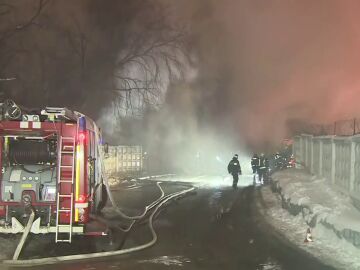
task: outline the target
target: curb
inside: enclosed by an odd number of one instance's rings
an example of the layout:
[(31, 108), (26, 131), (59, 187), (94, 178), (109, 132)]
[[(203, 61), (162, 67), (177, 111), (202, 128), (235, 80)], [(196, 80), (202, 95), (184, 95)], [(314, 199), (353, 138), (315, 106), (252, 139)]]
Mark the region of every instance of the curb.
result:
[[(310, 251), (295, 243), (288, 239), (286, 235), (277, 227), (272, 223), (267, 220), (266, 216), (268, 216), (267, 211), (268, 208), (264, 199), (262, 191), (267, 186), (265, 186), (254, 190), (255, 203), (254, 206), (254, 210), (259, 217), (260, 229), (266, 228), (268, 233), (272, 235), (279, 241), (290, 248), (298, 252), (327, 267), (334, 270), (338, 269), (333, 266), (322, 260)], [(273, 181), (271, 182), (270, 190), (272, 188)]]

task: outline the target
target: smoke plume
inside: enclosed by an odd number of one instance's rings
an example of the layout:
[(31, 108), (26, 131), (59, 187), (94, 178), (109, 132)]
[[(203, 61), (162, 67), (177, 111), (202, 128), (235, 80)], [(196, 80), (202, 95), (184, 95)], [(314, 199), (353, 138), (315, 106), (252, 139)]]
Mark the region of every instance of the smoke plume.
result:
[[(360, 113), (356, 98), (359, 92), (360, 82), (357, 73), (360, 68), (359, 2), (327, 0), (280, 1), (246, 0), (190, 0), (176, 1), (154, 0), (118, 1), (80, 0), (75, 2), (51, 1), (4, 1), (0, 8), (0, 64), (0, 78), (17, 78), (10, 81), (0, 80), (2, 98), (13, 98), (26, 106), (65, 105), (80, 110), (99, 120), (109, 140), (115, 144), (142, 144), (158, 157), (181, 152), (181, 160), (190, 164), (200, 163), (198, 156), (209, 156), (209, 161), (224, 154), (227, 158), (239, 150), (264, 151), (290, 135), (297, 123), (311, 122), (326, 123), (341, 119), (357, 117)], [(128, 102), (140, 105), (142, 116), (115, 118), (112, 106)], [(139, 97), (128, 97), (136, 89)], [(47, 5), (40, 9), (38, 3)]]
[(303, 119), (304, 121), (325, 123), (345, 118), (351, 118), (360, 114), (360, 110), (356, 100), (359, 90), (360, 82), (357, 75), (360, 66), (358, 49), (360, 44), (358, 24), (359, 1), (298, 1), (226, 0), (224, 1), (192, 1), (182, 2), (179, 8), (182, 12), (184, 19), (190, 21), (193, 49), (200, 55), (199, 82), (195, 91), (199, 91), (203, 101), (200, 105), (206, 107), (207, 118), (215, 120), (215, 128), (225, 123), (227, 130), (232, 130), (232, 135), (237, 134), (249, 145), (255, 148), (270, 143), (277, 143), (289, 133), (286, 123), (294, 119)]

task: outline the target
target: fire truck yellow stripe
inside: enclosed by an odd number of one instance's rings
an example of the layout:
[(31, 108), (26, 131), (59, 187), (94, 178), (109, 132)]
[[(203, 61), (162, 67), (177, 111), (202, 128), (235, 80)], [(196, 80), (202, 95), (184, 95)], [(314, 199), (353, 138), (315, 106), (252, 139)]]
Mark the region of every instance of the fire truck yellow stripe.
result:
[[(80, 163), (81, 159), (80, 154), (80, 145), (77, 145), (76, 150), (76, 171), (75, 188), (75, 200), (76, 202), (79, 198), (80, 188)], [(75, 222), (78, 222), (79, 220), (79, 211), (76, 207), (75, 212)]]

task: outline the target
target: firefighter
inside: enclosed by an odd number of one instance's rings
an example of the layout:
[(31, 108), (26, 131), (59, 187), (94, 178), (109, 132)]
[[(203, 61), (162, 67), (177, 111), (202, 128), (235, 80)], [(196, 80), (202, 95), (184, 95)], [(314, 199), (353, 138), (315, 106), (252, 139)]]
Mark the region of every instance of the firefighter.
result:
[(230, 162), (229, 162), (228, 166), (228, 170), (229, 174), (231, 174), (233, 178), (233, 184), (232, 186), (234, 190), (235, 188), (236, 190), (239, 177), (242, 173), (241, 171), (241, 167), (238, 159), (238, 155), (236, 153)]
[(260, 160), (257, 154), (255, 153), (252, 158), (251, 161), (251, 166), (254, 174), (257, 173), (258, 173), (260, 163), (259, 162)]
[(259, 163), (260, 165), (258, 173), (259, 175), (259, 179), (260, 183), (264, 184), (264, 183), (268, 181), (269, 165), (269, 161), (265, 156), (263, 152), (260, 156), (260, 160)]
[(279, 152), (277, 152), (274, 157), (275, 161), (275, 168), (278, 170), (282, 169), (283, 165), (282, 162), (282, 158)]
[(253, 177), (254, 185), (256, 182), (256, 175), (258, 175), (259, 171), (260, 164), (260, 160), (257, 154), (255, 153), (252, 158), (251, 161), (251, 165), (253, 172), (254, 176)]

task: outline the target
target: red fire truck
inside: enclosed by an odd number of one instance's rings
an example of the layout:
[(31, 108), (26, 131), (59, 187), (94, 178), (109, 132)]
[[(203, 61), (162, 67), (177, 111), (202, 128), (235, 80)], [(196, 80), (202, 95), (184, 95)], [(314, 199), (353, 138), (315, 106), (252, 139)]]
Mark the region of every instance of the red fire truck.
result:
[(92, 120), (81, 113), (64, 108), (47, 107), (39, 110), (24, 109), (10, 100), (0, 104), (0, 161), (1, 165), (0, 182), (1, 186), (0, 199), (0, 233), (20, 233), (24, 231), (31, 212), (35, 212), (35, 220), (32, 224), (30, 232), (37, 234), (46, 233), (55, 233), (55, 242), (71, 242), (73, 234), (86, 234), (91, 214), (96, 214), (105, 204), (107, 198), (103, 183), (100, 148), (101, 140), (100, 130)]

